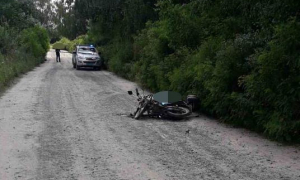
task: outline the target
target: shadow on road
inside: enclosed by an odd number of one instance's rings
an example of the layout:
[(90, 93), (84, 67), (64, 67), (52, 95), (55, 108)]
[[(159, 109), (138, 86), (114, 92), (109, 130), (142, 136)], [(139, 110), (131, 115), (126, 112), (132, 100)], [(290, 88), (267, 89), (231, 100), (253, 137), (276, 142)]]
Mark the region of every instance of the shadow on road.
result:
[(100, 71), (102, 70), (95, 69), (92, 67), (82, 67), (78, 70), (76, 71)]
[(168, 118), (151, 117), (147, 116), (146, 115), (139, 118), (140, 119), (134, 119), (129, 113), (127, 114), (115, 114), (118, 116), (127, 117), (132, 120), (141, 121), (145, 121), (145, 122), (149, 121), (153, 122), (154, 121), (158, 122), (163, 121), (176, 122), (174, 123), (186, 122), (190, 121), (194, 118), (197, 117), (197, 116), (193, 114), (192, 116), (184, 118), (184, 119)]

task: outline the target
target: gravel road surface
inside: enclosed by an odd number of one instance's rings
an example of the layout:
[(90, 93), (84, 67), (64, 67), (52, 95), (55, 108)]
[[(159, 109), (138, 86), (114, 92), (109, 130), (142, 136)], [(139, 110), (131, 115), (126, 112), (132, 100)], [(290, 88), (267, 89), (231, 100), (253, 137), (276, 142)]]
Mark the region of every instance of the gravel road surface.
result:
[[(281, 179), (286, 180), (300, 180), (300, 147), (284, 146), (278, 143), (269, 141), (258, 135), (243, 129), (232, 128), (215, 120), (202, 116), (181, 121), (173, 121), (145, 118), (147, 119), (136, 120), (126, 117), (136, 107), (136, 98), (127, 94), (127, 90), (133, 90), (137, 85), (106, 71), (76, 70), (72, 68), (71, 59), (71, 54), (65, 52), (61, 53), (62, 63), (55, 63), (55, 53), (52, 49), (48, 54), (46, 62), (25, 75), (0, 97), (0, 180), (99, 180), (152, 180), (156, 179), (197, 180), (250, 180), (254, 179), (269, 180)], [(189, 135), (185, 132), (190, 129)]]

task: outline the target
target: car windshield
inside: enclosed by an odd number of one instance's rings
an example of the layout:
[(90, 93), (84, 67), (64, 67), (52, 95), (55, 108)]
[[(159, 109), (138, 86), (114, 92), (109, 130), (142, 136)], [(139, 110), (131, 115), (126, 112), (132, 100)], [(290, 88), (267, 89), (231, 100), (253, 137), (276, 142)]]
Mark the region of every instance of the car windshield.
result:
[(78, 50), (78, 52), (83, 53), (92, 53), (96, 52), (96, 49), (91, 47), (80, 47)]

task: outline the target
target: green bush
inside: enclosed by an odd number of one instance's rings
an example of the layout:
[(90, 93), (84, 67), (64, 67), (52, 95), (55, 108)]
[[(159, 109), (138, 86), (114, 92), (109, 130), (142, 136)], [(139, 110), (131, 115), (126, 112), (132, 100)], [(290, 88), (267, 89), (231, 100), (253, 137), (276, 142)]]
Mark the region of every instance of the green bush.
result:
[(128, 41), (123, 42), (115, 43), (108, 45), (108, 51), (104, 51), (103, 54), (106, 56), (110, 57), (109, 62), (108, 60), (108, 65), (111, 70), (118, 73), (120, 75), (127, 78), (130, 78), (130, 72), (129, 74), (131, 68), (132, 52), (132, 44)]
[(20, 40), (19, 39), (20, 44), (19, 44), (27, 53), (32, 54), (37, 58), (40, 57), (44, 56), (48, 51), (49, 49), (49, 38), (47, 34), (46, 30), (38, 26), (35, 26), (35, 27), (23, 30), (21, 33)]
[(12, 79), (30, 70), (36, 66), (44, 61), (47, 52), (49, 48), (49, 39), (45, 29), (37, 26), (23, 30), (21, 33), (17, 34), (13, 29), (6, 27), (5, 28), (0, 26), (0, 43), (1, 41), (0, 48), (1, 51), (0, 56), (0, 90), (2, 90), (4, 86), (7, 86)]
[(67, 38), (64, 37), (62, 38), (58, 41), (53, 44), (52, 47), (55, 47), (57, 43), (58, 44), (60, 44), (57, 46), (62, 46), (66, 49), (63, 50), (71, 51), (72, 49), (72, 42)]
[(87, 43), (87, 39), (85, 38), (88, 38), (85, 35), (79, 36), (77, 38), (73, 40), (69, 40), (68, 38), (64, 37), (62, 38), (58, 41), (53, 44), (54, 47), (56, 43), (62, 44), (62, 45), (67, 48), (64, 50), (66, 50), (70, 52), (74, 51), (76, 47), (76, 45), (85, 44)]
[(299, 132), (300, 114), (299, 110), (300, 106), (299, 98), (300, 100), (300, 54), (299, 50), (300, 44), (300, 36), (299, 32), (300, 28), (300, 23), (295, 20), (290, 21), (290, 22), (276, 26), (274, 38), (263, 51), (257, 54), (256, 61), (257, 65), (250, 75), (246, 79), (246, 84), (247, 92), (251, 97), (257, 101), (257, 106), (255, 110), (260, 112), (257, 117), (259, 121), (261, 121), (265, 128), (265, 132), (272, 137), (289, 139), (294, 138), (300, 135)]

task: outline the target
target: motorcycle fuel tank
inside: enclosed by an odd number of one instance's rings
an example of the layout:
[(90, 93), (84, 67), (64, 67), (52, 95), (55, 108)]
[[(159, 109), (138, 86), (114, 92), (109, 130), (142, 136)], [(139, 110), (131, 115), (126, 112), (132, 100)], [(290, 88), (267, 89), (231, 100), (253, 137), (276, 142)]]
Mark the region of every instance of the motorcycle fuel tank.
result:
[(181, 94), (177, 92), (169, 91), (162, 91), (160, 92), (159, 92), (153, 95), (153, 98), (154, 100), (159, 102), (163, 104), (172, 103), (177, 102), (182, 100)]

